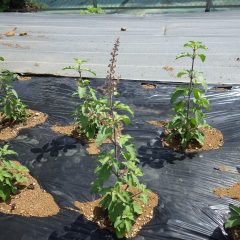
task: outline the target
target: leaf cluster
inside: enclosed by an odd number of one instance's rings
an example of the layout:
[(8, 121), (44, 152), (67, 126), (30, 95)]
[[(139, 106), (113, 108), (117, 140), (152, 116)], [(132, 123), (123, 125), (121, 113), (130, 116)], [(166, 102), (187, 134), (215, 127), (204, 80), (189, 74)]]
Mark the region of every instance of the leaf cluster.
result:
[(240, 207), (234, 206), (233, 204), (229, 204), (230, 212), (230, 216), (227, 220), (225, 224), (225, 228), (230, 228), (239, 227), (240, 225)]
[(7, 154), (8, 155), (17, 155), (15, 154), (17, 153), (12, 150), (10, 150), (8, 145), (4, 145), (0, 150), (0, 199), (4, 201), (8, 200), (12, 194), (16, 194), (18, 191), (17, 184), (28, 181), (27, 180), (27, 179), (23, 174), (24, 172), (28, 172), (28, 170), (26, 167), (19, 165), (12, 161), (6, 159)]
[[(75, 59), (75, 65), (66, 67), (65, 66), (64, 70), (74, 70), (79, 73), (79, 77), (77, 80), (77, 89), (73, 96), (80, 98), (80, 103), (76, 107), (74, 113), (74, 117), (75, 121), (79, 127), (78, 129), (79, 133), (84, 135), (88, 140), (96, 138), (98, 143), (100, 144), (108, 137), (113, 133), (111, 130), (112, 128), (107, 127), (114, 124), (109, 114), (111, 110), (110, 107), (110, 100), (105, 96), (99, 97), (95, 89), (91, 87), (90, 80), (83, 78), (83, 74), (87, 72), (95, 76), (97, 74), (92, 70), (83, 66), (86, 62), (85, 60)], [(121, 110), (133, 114), (133, 112), (130, 107), (124, 104), (119, 101), (114, 102), (114, 113), (115, 117), (118, 121), (119, 127), (122, 121), (127, 124), (130, 123), (129, 116), (125, 114), (121, 115), (115, 111), (116, 110)], [(117, 95), (117, 91), (113, 94)]]
[[(144, 185), (140, 183), (138, 177), (142, 177), (143, 173), (137, 165), (139, 162), (136, 155), (136, 150), (130, 135), (122, 135), (117, 138), (117, 155), (116, 153), (116, 149), (112, 149), (108, 152), (104, 152), (100, 154), (97, 161), (98, 165), (95, 171), (96, 178), (92, 186), (92, 191), (99, 194), (103, 197), (101, 203), (102, 207), (107, 210), (109, 219), (113, 226), (118, 237), (121, 238), (132, 229), (133, 224), (135, 223), (136, 219), (142, 212), (142, 204), (146, 204), (148, 201), (148, 191)], [(110, 186), (106, 186), (106, 184), (110, 178), (114, 178), (114, 183)], [(136, 191), (132, 191), (133, 188)]]
[[(18, 77), (17, 75), (7, 70), (1, 70), (0, 75), (0, 91), (2, 95), (1, 99), (0, 100), (0, 112), (3, 116), (5, 121), (10, 122), (17, 122), (17, 121), (21, 122), (25, 120), (28, 116), (28, 114), (26, 110), (26, 105), (22, 103), (18, 96), (17, 92), (14, 90), (12, 85), (14, 80)], [(4, 61), (5, 60), (1, 57), (0, 56), (0, 61)]]
[(88, 6), (86, 10), (82, 10), (81, 9), (80, 14), (100, 14), (104, 13), (104, 10), (100, 7), (98, 7)]
[(189, 84), (184, 84), (180, 87), (177, 87), (171, 96), (170, 102), (173, 106), (173, 110), (174, 114), (171, 120), (166, 127), (170, 131), (169, 139), (180, 138), (180, 142), (183, 149), (185, 149), (190, 141), (194, 140), (202, 145), (204, 142), (204, 136), (200, 129), (202, 127), (207, 126), (205, 119), (205, 115), (203, 110), (209, 110), (209, 102), (204, 94), (207, 90), (207, 85), (205, 80), (201, 72), (196, 71), (194, 68), (195, 61), (198, 57), (203, 63), (207, 57), (203, 53), (199, 53), (198, 51), (208, 49), (201, 42), (191, 41), (184, 45), (185, 48), (190, 48), (192, 52), (184, 52), (176, 56), (176, 59), (183, 58), (191, 58), (191, 69), (186, 69), (178, 73), (177, 77), (181, 78), (184, 77), (189, 80)]

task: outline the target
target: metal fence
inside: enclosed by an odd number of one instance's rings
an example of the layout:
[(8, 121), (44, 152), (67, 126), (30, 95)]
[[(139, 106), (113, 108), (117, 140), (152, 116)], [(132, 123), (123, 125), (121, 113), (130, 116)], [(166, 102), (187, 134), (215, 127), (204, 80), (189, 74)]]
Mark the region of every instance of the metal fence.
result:
[(98, 6), (105, 8), (178, 8), (191, 7), (204, 8), (211, 9), (209, 8), (229, 7), (240, 7), (240, 0), (39, 0), (37, 1), (47, 5), (49, 9), (73, 8), (71, 9), (85, 8), (90, 5), (93, 5), (94, 2), (97, 2)]

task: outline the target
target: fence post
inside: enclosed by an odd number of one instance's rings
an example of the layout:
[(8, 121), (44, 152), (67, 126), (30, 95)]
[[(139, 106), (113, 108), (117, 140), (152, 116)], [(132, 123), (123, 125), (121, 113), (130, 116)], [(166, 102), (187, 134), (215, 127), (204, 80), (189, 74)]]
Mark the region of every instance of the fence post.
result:
[(93, 7), (96, 8), (97, 8), (97, 4), (98, 6), (97, 1), (98, 0), (93, 0)]
[(205, 12), (210, 12), (210, 11), (213, 6), (213, 1), (211, 0), (206, 0), (206, 7)]

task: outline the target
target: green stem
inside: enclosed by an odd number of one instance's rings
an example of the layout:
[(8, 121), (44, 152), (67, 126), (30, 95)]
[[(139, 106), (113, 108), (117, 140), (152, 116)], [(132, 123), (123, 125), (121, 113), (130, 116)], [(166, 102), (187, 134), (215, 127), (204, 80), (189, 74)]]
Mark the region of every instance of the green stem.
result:
[(190, 76), (188, 77), (190, 77), (189, 88), (187, 102), (187, 110), (186, 123), (185, 136), (186, 138), (186, 135), (189, 130), (189, 116), (191, 101), (191, 97), (193, 85), (193, 81), (194, 73), (193, 75), (194, 67), (195, 60), (196, 54), (196, 48), (194, 48), (193, 51), (192, 60), (192, 64), (190, 72)]

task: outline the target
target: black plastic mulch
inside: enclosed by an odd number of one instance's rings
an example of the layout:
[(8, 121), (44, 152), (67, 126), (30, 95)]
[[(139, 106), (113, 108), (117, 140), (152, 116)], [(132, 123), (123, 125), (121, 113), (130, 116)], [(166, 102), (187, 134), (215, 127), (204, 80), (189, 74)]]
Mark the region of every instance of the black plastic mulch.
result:
[[(125, 131), (134, 136), (141, 164), (145, 175), (142, 180), (151, 189), (159, 195), (160, 201), (155, 211), (153, 220), (141, 230), (135, 240), (163, 240), (167, 239), (176, 240), (202, 240), (211, 239), (218, 240), (227, 239), (221, 229), (222, 224), (226, 215), (229, 203), (239, 203), (227, 198), (220, 199), (211, 192), (215, 187), (228, 186), (240, 180), (240, 173), (221, 172), (213, 169), (222, 164), (235, 167), (239, 164), (240, 136), (240, 88), (236, 86), (227, 91), (219, 91), (211, 90), (207, 93), (213, 109), (207, 115), (209, 124), (221, 130), (224, 135), (224, 145), (221, 149), (190, 155), (175, 153), (162, 147), (159, 137), (161, 130), (145, 122), (149, 120), (166, 120), (170, 114), (169, 97), (175, 86), (171, 84), (156, 83), (157, 88), (153, 90), (144, 89), (139, 81), (125, 81), (120, 83), (119, 88), (121, 95), (121, 100), (131, 105), (136, 110), (132, 125), (126, 127)], [(64, 208), (73, 205), (74, 200), (87, 201), (97, 198), (90, 193), (90, 184), (94, 178), (95, 161), (96, 157), (88, 155), (83, 144), (72, 138), (59, 135), (50, 130), (50, 126), (54, 124), (67, 124), (72, 122), (71, 114), (77, 101), (71, 97), (75, 84), (74, 79), (66, 78), (33, 77), (30, 81), (16, 83), (16, 88), (20, 96), (29, 107), (50, 114), (47, 122), (32, 129), (23, 130), (19, 136), (9, 143), (19, 153), (18, 160), (29, 168), (33, 176), (38, 179), (43, 188), (52, 194), (62, 210), (58, 215), (46, 218), (27, 218), (19, 216), (0, 214), (0, 240), (7, 240), (81, 240), (116, 239), (107, 231), (101, 230), (94, 224), (86, 220), (77, 213)], [(104, 82), (95, 79), (92, 84), (97, 88)]]

